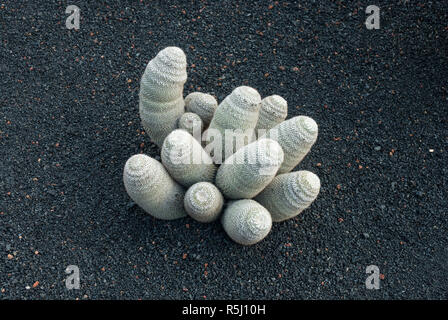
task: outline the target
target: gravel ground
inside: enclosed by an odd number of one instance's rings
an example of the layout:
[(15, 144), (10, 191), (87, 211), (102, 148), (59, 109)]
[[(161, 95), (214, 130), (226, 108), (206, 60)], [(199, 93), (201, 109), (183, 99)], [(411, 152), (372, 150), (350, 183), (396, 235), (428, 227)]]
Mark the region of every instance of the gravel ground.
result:
[[(1, 47), (0, 152), (0, 298), (9, 299), (299, 299), (448, 299), (447, 141), (448, 7), (443, 1), (375, 1), (381, 9), (381, 29), (368, 31), (364, 25), (366, 1), (315, 1), (279, 2), (263, 1), (206, 1), (189, 2), (157, 1), (123, 1), (112, 5), (102, 1), (71, 1), (81, 9), (80, 31), (65, 29), (66, 1), (2, 1), (0, 9)], [(138, 113), (139, 80), (147, 63), (160, 50), (174, 44), (187, 53), (189, 78), (183, 94), (198, 90), (214, 94), (220, 101), (238, 85), (251, 85), (263, 95), (280, 94), (289, 102), (289, 116), (304, 114), (316, 119), (321, 134), (311, 152), (297, 168), (314, 171), (321, 178), (322, 190), (314, 204), (299, 217), (276, 225), (264, 241), (250, 248), (237, 245), (227, 237), (219, 223), (200, 224), (188, 218), (171, 222), (154, 220), (131, 202), (122, 184), (122, 167), (132, 154), (143, 152), (156, 157), (159, 151), (142, 131)], [(66, 290), (64, 269), (69, 265), (77, 265), (81, 273), (81, 289)], [(366, 266), (378, 265), (382, 278), (380, 290), (366, 290)]]

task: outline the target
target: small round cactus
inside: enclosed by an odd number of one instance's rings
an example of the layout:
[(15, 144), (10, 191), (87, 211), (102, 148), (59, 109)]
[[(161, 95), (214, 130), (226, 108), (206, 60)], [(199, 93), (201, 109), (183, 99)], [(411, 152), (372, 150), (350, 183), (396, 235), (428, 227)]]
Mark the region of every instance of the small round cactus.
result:
[(160, 162), (148, 156), (141, 154), (133, 156), (127, 160), (124, 168), (123, 179), (126, 191), (133, 201), (149, 214), (159, 219), (170, 220), (180, 218), (187, 216), (183, 203), (185, 191), (180, 185), (173, 180)]
[(278, 95), (271, 95), (261, 100), (261, 105), (258, 122), (255, 129), (258, 135), (259, 130), (265, 130), (265, 132), (270, 129), (274, 127), (285, 120), (287, 116), (288, 107), (285, 99)]
[(221, 212), (224, 200), (220, 191), (212, 183), (206, 182), (200, 182), (191, 186), (186, 192), (184, 200), (184, 205), (188, 215), (197, 221), (207, 223), (216, 220)]
[(255, 199), (269, 211), (274, 222), (278, 222), (286, 220), (296, 216), (312, 204), (318, 195), (320, 190), (320, 181), (317, 175), (309, 171), (302, 171), (292, 172), (278, 175)]
[(161, 146), (166, 136), (173, 130), (177, 128), (177, 122), (179, 118), (184, 112), (183, 86), (187, 79), (186, 66), (186, 57), (184, 53), (180, 48), (174, 47), (167, 47), (158, 53), (155, 58), (150, 61), (147, 66), (140, 82), (139, 103), (139, 111), (143, 127), (153, 141), (159, 146)]
[(244, 199), (232, 202), (225, 210), (222, 217), (222, 224), (225, 231), (232, 240), (243, 245), (252, 245), (260, 241), (266, 237), (270, 231), (272, 226), (272, 218), (268, 211), (260, 204), (253, 200)]
[(252, 198), (262, 191), (272, 180), (275, 176), (283, 160), (283, 153), (282, 149), (278, 143), (271, 139), (260, 139), (240, 149), (226, 160), (219, 168), (216, 177), (216, 184), (223, 193), (225, 197), (232, 199), (247, 199)]
[(213, 117), (214, 113), (218, 106), (217, 101), (212, 95), (200, 92), (193, 92), (185, 97), (185, 107), (187, 112), (196, 113), (202, 120), (205, 129), (209, 125)]
[(192, 135), (196, 140), (201, 141), (201, 136), (202, 138), (201, 132), (203, 124), (201, 119), (197, 114), (189, 112), (185, 112), (179, 119), (178, 126), (179, 129), (183, 129)]
[(317, 139), (318, 133), (318, 127), (316, 123), (312, 118), (305, 116), (297, 116), (281, 123), (270, 130), (263, 136), (261, 138), (267, 137), (276, 140), (282, 148), (284, 152), (284, 160), (278, 172), (278, 174), (290, 172), (292, 170), (299, 164), (309, 151)]
[(198, 182), (204, 181), (213, 183), (216, 171), (216, 167), (211, 158), (205, 151), (197, 140), (187, 132), (185, 130), (177, 129), (170, 133), (166, 138), (163, 144), (161, 152), (161, 159), (163, 164), (173, 178), (183, 186), (188, 187)]
[(255, 137), (255, 128), (258, 120), (261, 101), (260, 94), (253, 88), (246, 86), (240, 86), (233, 90), (231, 94), (226, 97), (219, 105), (215, 112), (206, 135), (209, 142), (216, 132), (220, 134), (221, 138), (222, 154), (213, 154), (214, 163), (220, 163), (236, 151), (240, 147), (235, 142), (233, 137), (226, 137), (226, 129), (228, 134), (236, 135), (240, 134), (242, 137), (241, 147), (253, 141)]

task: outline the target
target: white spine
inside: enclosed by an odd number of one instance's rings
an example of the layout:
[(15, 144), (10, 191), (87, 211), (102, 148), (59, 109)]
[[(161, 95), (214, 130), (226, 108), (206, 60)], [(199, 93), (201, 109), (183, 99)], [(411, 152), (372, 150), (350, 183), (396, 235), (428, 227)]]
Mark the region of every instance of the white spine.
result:
[(185, 208), (190, 217), (191, 217), (197, 221), (205, 223), (211, 222), (217, 219), (222, 209), (224, 200), (220, 191), (212, 184), (208, 182), (199, 182), (190, 187), (185, 194), (184, 203)]
[(254, 197), (264, 189), (272, 180), (275, 176), (282, 162), (284, 157), (282, 149), (278, 143), (271, 139), (260, 139), (240, 149), (226, 160), (219, 168), (216, 177), (216, 184), (223, 193), (225, 197), (232, 199), (246, 199)]
[(187, 79), (186, 66), (186, 57), (184, 53), (180, 48), (174, 47), (167, 47), (158, 53), (156, 57), (149, 62), (142, 77), (140, 84), (139, 103), (139, 111), (143, 127), (153, 141), (159, 146), (161, 146), (165, 137), (173, 130), (177, 128), (177, 122), (179, 118), (184, 112), (183, 87)]
[(133, 201), (139, 205), (144, 211), (157, 218), (166, 220), (170, 220), (184, 217), (187, 215), (183, 205), (183, 199), (185, 194), (185, 190), (171, 178), (161, 163), (151, 157), (141, 154), (137, 154), (128, 159), (125, 165), (123, 175), (123, 179), (126, 191)]
[(278, 175), (255, 199), (269, 211), (274, 222), (280, 222), (292, 218), (296, 216), (311, 205), (318, 195), (320, 190), (320, 181), (317, 175), (308, 171), (298, 171)]
[(284, 152), (284, 161), (278, 172), (278, 174), (289, 172), (295, 168), (302, 160), (310, 150), (317, 139), (318, 133), (318, 127), (316, 122), (312, 118), (305, 116), (297, 116), (281, 123), (270, 130), (263, 136), (261, 138), (267, 137), (276, 140), (282, 148)]
[(260, 241), (266, 237), (270, 231), (272, 226), (272, 220), (268, 210), (255, 201), (245, 199), (230, 203), (223, 213), (222, 222), (223, 228), (231, 239), (236, 242), (243, 245), (252, 245)]
[(164, 141), (161, 152), (161, 159), (163, 164), (174, 179), (184, 186), (188, 187), (198, 182), (204, 181), (213, 183), (216, 171), (216, 167), (211, 158), (205, 151), (197, 140), (196, 140), (187, 132), (185, 130), (177, 129), (169, 134)]
[(205, 129), (209, 125), (218, 106), (216, 99), (212, 95), (200, 92), (193, 92), (185, 97), (185, 107), (187, 112), (196, 113), (202, 120)]

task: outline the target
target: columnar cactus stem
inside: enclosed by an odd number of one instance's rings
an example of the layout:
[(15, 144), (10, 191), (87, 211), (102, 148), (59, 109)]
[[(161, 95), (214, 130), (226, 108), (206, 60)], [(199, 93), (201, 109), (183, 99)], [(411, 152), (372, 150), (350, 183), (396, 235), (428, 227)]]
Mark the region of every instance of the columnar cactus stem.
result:
[[(227, 157), (236, 152), (238, 148), (248, 144), (253, 141), (255, 132), (254, 131), (258, 120), (261, 98), (258, 92), (253, 88), (245, 86), (240, 86), (233, 90), (231, 94), (226, 97), (219, 105), (214, 114), (207, 132), (207, 141), (211, 140), (210, 137), (212, 137), (216, 129), (221, 135), (222, 154), (213, 154), (214, 163), (221, 163)], [(235, 135), (239, 135), (242, 139), (240, 147), (236, 144), (233, 137), (226, 136), (226, 131)], [(229, 151), (225, 152), (227, 148)]]
[(201, 119), (197, 114), (189, 112), (185, 112), (179, 119), (178, 126), (179, 129), (183, 129), (189, 133), (197, 140), (201, 143), (202, 133), (202, 128), (203, 124)]
[(140, 82), (139, 105), (139, 109), (142, 125), (153, 141), (159, 146), (161, 146), (166, 136), (173, 130), (177, 128), (177, 122), (179, 118), (184, 112), (183, 87), (187, 79), (186, 66), (186, 57), (184, 53), (180, 48), (174, 47), (167, 47), (158, 53), (155, 58), (150, 61), (147, 66)]
[(185, 217), (187, 214), (183, 205), (183, 199), (186, 191), (177, 183), (173, 180), (160, 162), (148, 156), (141, 154), (133, 156), (127, 160), (124, 168), (123, 177), (125, 188), (128, 194), (144, 211), (157, 218), (166, 220), (170, 220)]
[(318, 127), (316, 123), (312, 118), (305, 116), (297, 116), (281, 123), (270, 130), (263, 136), (261, 138), (267, 137), (276, 140), (282, 148), (284, 152), (284, 160), (278, 172), (278, 174), (290, 172), (292, 170), (299, 164), (309, 151), (317, 139), (318, 131)]
[(211, 158), (205, 151), (197, 140), (187, 132), (185, 130), (177, 129), (170, 133), (166, 138), (163, 144), (161, 152), (161, 159), (163, 164), (174, 179), (182, 185), (188, 187), (198, 182), (204, 181), (213, 183), (216, 171), (216, 167)]
[(317, 139), (318, 127), (314, 120), (305, 116), (298, 116), (286, 121), (288, 106), (286, 100), (275, 94), (262, 99), (256, 89), (246, 86), (237, 87), (218, 105), (217, 100), (209, 94), (194, 92), (183, 98), (184, 85), (187, 79), (186, 56), (179, 47), (167, 47), (158, 53), (147, 65), (140, 82), (139, 109), (142, 125), (154, 143), (161, 147), (161, 162), (142, 154), (132, 156), (124, 165), (123, 180), (127, 193), (142, 209), (157, 218), (170, 220), (189, 216), (200, 222), (211, 222), (217, 219), (223, 210), (225, 200), (232, 200), (224, 211), (221, 221), (224, 229), (231, 239), (243, 245), (252, 245), (264, 239), (270, 231), (273, 221), (278, 222), (294, 217), (311, 205), (320, 192), (320, 180), (316, 175), (308, 171), (291, 172), (307, 154)]
[(185, 107), (187, 112), (196, 113), (202, 120), (205, 129), (209, 125), (213, 117), (214, 113), (218, 106), (216, 99), (212, 95), (200, 92), (193, 92), (185, 97)]
[(260, 241), (266, 237), (270, 231), (272, 226), (272, 220), (268, 211), (260, 204), (253, 200), (244, 199), (244, 200), (235, 201), (229, 204), (229, 205), (225, 210), (222, 217), (222, 224), (225, 231), (232, 240), (243, 245), (252, 245)]
[(279, 95), (273, 95), (264, 98), (261, 102), (261, 106), (258, 121), (255, 129), (258, 134), (259, 130), (265, 130), (265, 132), (270, 129), (274, 127), (282, 122), (286, 119), (288, 110), (287, 101)]
[(296, 216), (311, 205), (311, 204), (316, 198), (320, 190), (320, 181), (317, 175), (309, 171), (302, 171), (292, 172), (278, 175), (255, 199), (269, 211), (274, 222), (278, 222), (286, 220)]
[(205, 222), (203, 223), (211, 222), (217, 219), (222, 209), (224, 200), (220, 191), (212, 184), (208, 182), (199, 182), (190, 187), (185, 194), (184, 203), (185, 208), (190, 217), (200, 222)]
[(225, 197), (232, 199), (252, 198), (262, 191), (272, 180), (275, 176), (283, 160), (284, 155), (282, 149), (278, 143), (271, 139), (260, 139), (240, 149), (226, 160), (219, 168), (216, 177), (216, 184), (223, 193)]

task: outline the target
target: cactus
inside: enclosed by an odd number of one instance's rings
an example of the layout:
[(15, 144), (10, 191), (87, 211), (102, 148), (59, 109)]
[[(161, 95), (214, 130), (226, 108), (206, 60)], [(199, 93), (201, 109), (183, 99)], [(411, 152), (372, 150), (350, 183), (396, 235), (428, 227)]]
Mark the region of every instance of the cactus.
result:
[(193, 138), (189, 133), (184, 130), (178, 129), (170, 133), (166, 138), (162, 146), (161, 155), (162, 162), (172, 177), (179, 183), (184, 186), (188, 187), (198, 182), (204, 181), (207, 182), (213, 182), (215, 177), (216, 169), (211, 158), (204, 150), (198, 141)]
[(219, 168), (216, 177), (216, 184), (223, 193), (225, 197), (232, 199), (252, 198), (262, 191), (272, 180), (275, 176), (283, 160), (283, 153), (282, 149), (278, 143), (271, 139), (260, 139), (240, 149), (226, 160)]
[(222, 217), (222, 224), (225, 231), (232, 240), (243, 245), (252, 245), (260, 241), (266, 237), (270, 231), (272, 226), (272, 218), (268, 211), (260, 204), (253, 200), (244, 199), (232, 202), (225, 210)]
[(318, 131), (318, 127), (316, 123), (312, 118), (305, 116), (297, 116), (281, 123), (270, 130), (260, 138), (270, 138), (276, 140), (282, 148), (284, 152), (284, 160), (278, 172), (278, 174), (290, 172), (292, 170), (299, 164), (309, 151), (317, 139)]
[(320, 189), (320, 181), (317, 175), (309, 171), (302, 171), (292, 172), (278, 175), (255, 199), (269, 211), (274, 222), (279, 222), (296, 216), (309, 206), (316, 198)]
[(183, 199), (186, 191), (177, 183), (173, 180), (160, 162), (148, 156), (141, 154), (133, 156), (127, 160), (124, 168), (123, 177), (125, 188), (129, 196), (145, 211), (155, 217), (160, 219), (169, 220), (185, 217), (187, 214), (183, 205)]
[(203, 124), (201, 119), (197, 114), (189, 112), (185, 112), (179, 119), (178, 126), (179, 129), (183, 129), (189, 133), (197, 140), (201, 143), (202, 134), (201, 136), (201, 131)]
[(212, 184), (208, 182), (200, 182), (191, 186), (186, 192), (184, 200), (184, 206), (189, 216), (198, 221), (206, 223), (216, 220), (221, 212), (224, 200), (220, 191)]
[(185, 107), (187, 112), (196, 113), (201, 119), (205, 129), (209, 125), (213, 117), (214, 113), (218, 106), (216, 99), (212, 95), (200, 92), (193, 92), (185, 97)]
[[(237, 151), (238, 148), (248, 144), (254, 139), (254, 131), (258, 120), (261, 98), (258, 92), (253, 88), (245, 86), (240, 86), (233, 90), (231, 94), (226, 97), (219, 105), (214, 114), (206, 134), (206, 140), (210, 141), (216, 131), (221, 134), (221, 154), (218, 152), (213, 155), (214, 163), (221, 163), (226, 158)], [(242, 145), (238, 146), (232, 137), (226, 139), (225, 134), (225, 130), (232, 130), (233, 133), (238, 134), (236, 130), (240, 130), (243, 135)], [(226, 145), (229, 150), (229, 152), (226, 152)], [(214, 139), (218, 138), (215, 135)]]
[(320, 179), (309, 171), (290, 172), (306, 155), (317, 139), (318, 127), (314, 120), (303, 115), (287, 120), (287, 101), (278, 95), (271, 95), (261, 100), (260, 94), (253, 88), (246, 86), (236, 87), (219, 105), (213, 96), (199, 92), (192, 92), (183, 99), (183, 88), (186, 81), (186, 58), (184, 52), (176, 47), (167, 47), (157, 54), (148, 64), (142, 77), (139, 98), (139, 110), (143, 126), (150, 137), (161, 149), (161, 163), (143, 154), (133, 156), (126, 162), (123, 174), (124, 185), (130, 197), (149, 214), (161, 219), (174, 219), (189, 216), (197, 221), (206, 223), (216, 220), (223, 210), (226, 200), (230, 200), (222, 215), (221, 222), (225, 231), (233, 241), (245, 245), (252, 245), (264, 239), (271, 230), (273, 221), (278, 222), (297, 216), (315, 200), (320, 190)]
[(255, 129), (257, 133), (261, 130), (265, 130), (265, 132), (270, 129), (274, 127), (285, 120), (287, 116), (288, 107), (285, 99), (278, 95), (271, 95), (261, 100), (261, 105), (260, 109), (259, 118)]
[(160, 147), (168, 134), (172, 131), (177, 128), (177, 122), (179, 118), (184, 112), (183, 87), (187, 79), (186, 66), (186, 57), (184, 53), (180, 48), (174, 47), (167, 47), (158, 53), (155, 58), (150, 61), (147, 66), (140, 82), (139, 105), (139, 111), (143, 127), (153, 141)]

